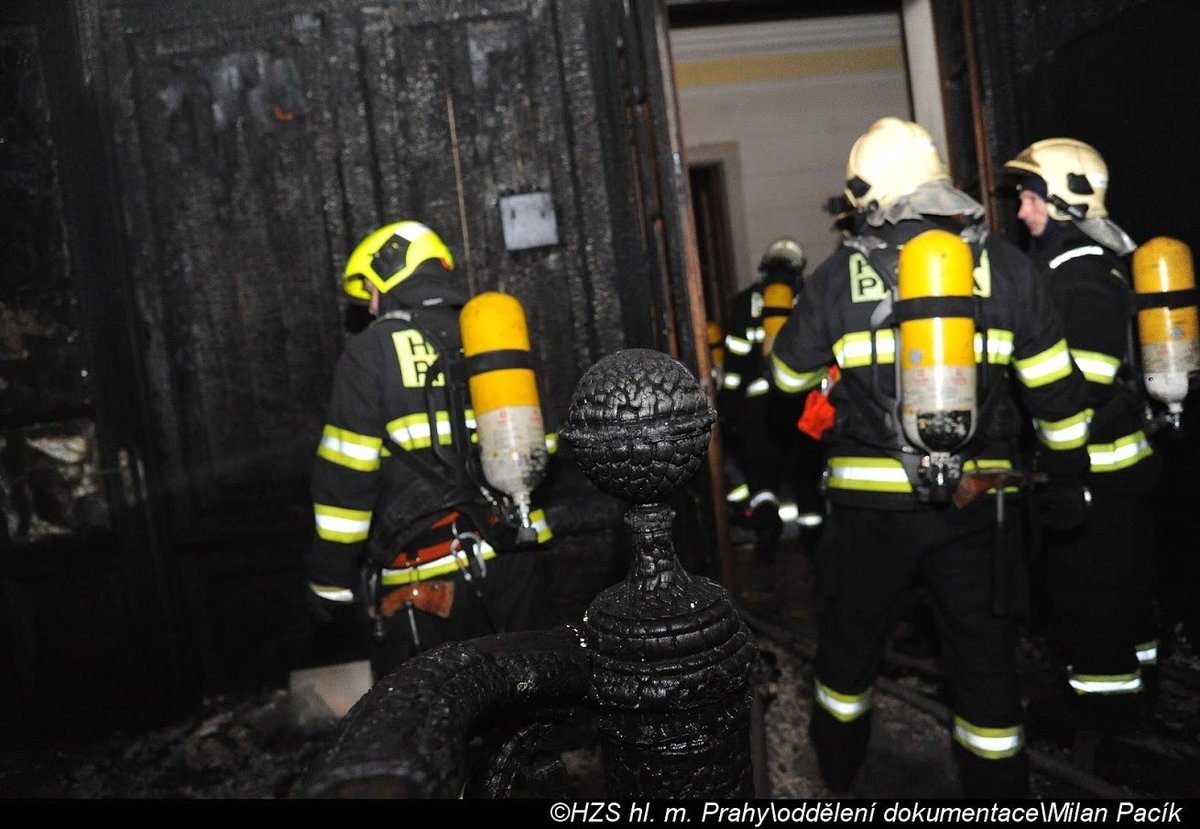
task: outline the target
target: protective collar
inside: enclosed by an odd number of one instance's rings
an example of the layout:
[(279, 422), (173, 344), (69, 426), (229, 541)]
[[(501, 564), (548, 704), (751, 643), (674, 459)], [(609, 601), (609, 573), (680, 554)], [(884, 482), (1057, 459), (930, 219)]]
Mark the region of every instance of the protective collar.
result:
[(1087, 218), (1079, 220), (1073, 220), (1076, 225), (1083, 233), (1096, 242), (1122, 256), (1130, 254), (1137, 246), (1129, 236), (1117, 225), (1106, 217), (1104, 218)]
[(985, 213), (984, 206), (953, 186), (946, 178), (923, 183), (911, 192), (898, 198), (888, 208), (876, 207), (865, 214), (866, 223), (874, 227), (880, 227), (887, 223), (894, 224), (907, 220), (918, 219), (924, 216), (954, 216), (962, 214), (974, 219), (980, 219)]

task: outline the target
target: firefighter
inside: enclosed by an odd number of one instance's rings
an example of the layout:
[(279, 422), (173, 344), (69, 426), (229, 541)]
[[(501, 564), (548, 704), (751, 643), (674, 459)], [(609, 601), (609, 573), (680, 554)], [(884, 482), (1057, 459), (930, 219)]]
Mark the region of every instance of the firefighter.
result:
[(1086, 523), (1072, 534), (1046, 533), (1040, 565), (1045, 571), (1051, 628), (1062, 652), (1066, 675), (1061, 700), (1033, 700), (1030, 719), (1045, 727), (1127, 729), (1133, 726), (1144, 694), (1144, 681), (1156, 671), (1158, 640), (1153, 598), (1152, 532), (1154, 525), (1151, 495), (1159, 479), (1159, 461), (1143, 428), (1145, 398), (1137, 387), (1131, 359), (1133, 295), (1125, 259), (1135, 244), (1109, 217), (1104, 203), (1109, 182), (1107, 164), (1094, 147), (1073, 138), (1057, 137), (1034, 142), (1003, 166), (1020, 199), (1017, 216), (1029, 231), (1031, 255), (1063, 319), (1072, 357), (1088, 381), (1087, 407), (1093, 412), (1089, 438), (1091, 506)]
[[(304, 563), (317, 610), (330, 617), (334, 608), (359, 607), (370, 642), (368, 650), (376, 680), (418, 651), (447, 642), (507, 631), (542, 628), (545, 598), (543, 563), (536, 551), (517, 550), (511, 517), (482, 483), (472, 456), (473, 428), (466, 375), (455, 369), (462, 351), (459, 314), (469, 298), (465, 279), (455, 272), (451, 253), (437, 234), (418, 221), (399, 221), (367, 235), (347, 260), (343, 288), (354, 300), (367, 303), (372, 322), (349, 340), (336, 367), (330, 404), (311, 478), (316, 537)], [(542, 510), (533, 510), (532, 519), (539, 543), (551, 538)]]
[(732, 465), (737, 468), (728, 495), (732, 523), (754, 531), (756, 556), (764, 560), (772, 559), (783, 531), (783, 516), (798, 523), (805, 548), (814, 545), (823, 521), (823, 504), (818, 490), (822, 463), (819, 444), (796, 427), (805, 401), (773, 392), (765, 350), (766, 342), (782, 323), (802, 287), (806, 258), (803, 248), (793, 239), (785, 237), (772, 241), (760, 259), (758, 280), (736, 296), (728, 318), (722, 382), (717, 398), (717, 409)]
[[(953, 751), (964, 796), (990, 799), (1028, 796), (1029, 768), (1015, 661), (1020, 595), (1005, 584), (1024, 566), (1012, 564), (1011, 535), (996, 531), (1003, 515), (996, 490), (1017, 489), (992, 471), (1019, 481), (1023, 465), (1015, 451), (1021, 424), (1019, 401), (1034, 419), (1042, 442), (1040, 464), (1050, 476), (1040, 503), (1065, 527), (1081, 522), (1085, 505), (1087, 420), (1084, 379), (1070, 359), (1060, 319), (1027, 257), (1014, 245), (985, 233), (982, 205), (951, 185), (947, 170), (927, 131), (913, 122), (885, 116), (858, 138), (848, 156), (845, 190), (858, 215), (856, 232), (816, 269), (777, 338), (771, 355), (774, 383), (786, 392), (802, 393), (819, 385), (833, 362), (840, 372), (830, 391), (836, 421), (824, 435), (828, 479), (826, 535), (815, 556), (821, 612), (810, 734), (825, 781), (834, 792), (848, 792), (866, 753), (870, 731), (873, 682), (888, 639), (891, 608), (915, 584), (929, 595), (953, 712)], [(919, 354), (898, 354), (905, 320), (935, 311), (974, 318), (972, 342), (962, 343), (974, 381), (975, 412), (963, 443), (942, 454), (917, 449), (898, 408), (901, 358), (917, 361)], [(968, 273), (966, 295), (924, 306), (894, 291), (904, 246), (917, 247), (917, 237), (958, 245)]]

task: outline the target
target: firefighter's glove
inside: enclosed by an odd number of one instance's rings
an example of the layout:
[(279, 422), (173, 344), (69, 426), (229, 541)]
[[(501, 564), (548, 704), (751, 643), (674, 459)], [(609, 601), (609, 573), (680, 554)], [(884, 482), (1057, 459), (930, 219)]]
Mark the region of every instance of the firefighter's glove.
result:
[(1062, 479), (1051, 478), (1034, 497), (1040, 522), (1045, 530), (1057, 534), (1068, 534), (1077, 531), (1084, 523), (1087, 517), (1090, 504), (1090, 492), (1082, 481), (1070, 478)]
[(307, 614), (316, 628), (323, 628), (333, 626), (341, 626), (357, 618), (357, 605), (354, 601), (346, 602), (334, 601), (320, 596), (311, 590), (307, 590)]

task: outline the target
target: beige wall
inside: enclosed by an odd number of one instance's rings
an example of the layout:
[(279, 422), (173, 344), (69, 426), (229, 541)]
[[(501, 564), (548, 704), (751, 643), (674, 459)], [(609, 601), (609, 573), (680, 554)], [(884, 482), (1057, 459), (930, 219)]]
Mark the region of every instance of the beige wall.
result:
[(899, 15), (883, 14), (675, 30), (671, 33), (672, 53), (687, 163), (724, 159), (739, 287), (752, 283), (760, 254), (773, 239), (786, 235), (797, 239), (809, 253), (810, 270), (833, 250), (838, 241), (824, 202), (842, 191), (847, 153), (856, 138), (878, 117), (889, 115), (912, 118)]

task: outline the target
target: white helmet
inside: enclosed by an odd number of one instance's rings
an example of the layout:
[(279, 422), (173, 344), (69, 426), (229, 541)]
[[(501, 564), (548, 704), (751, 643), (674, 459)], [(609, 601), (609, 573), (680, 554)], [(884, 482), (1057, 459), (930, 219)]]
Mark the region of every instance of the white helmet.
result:
[(1061, 221), (1103, 218), (1108, 215), (1104, 201), (1109, 182), (1107, 165), (1098, 150), (1083, 142), (1072, 138), (1059, 137), (1046, 139), (1033, 143), (1004, 165), (1004, 171), (1016, 177), (1033, 176), (1041, 179), (1045, 187), (1044, 197), (1049, 207), (1051, 218)]
[(772, 242), (767, 248), (760, 261), (759, 270), (763, 272), (772, 264), (778, 264), (795, 271), (802, 270), (806, 263), (806, 255), (801, 245), (793, 239), (788, 237), (782, 237)]
[(879, 119), (855, 142), (850, 152), (846, 169), (845, 196), (858, 209), (869, 209), (873, 203), (886, 211), (898, 199), (914, 191), (923, 184), (949, 179), (949, 174), (928, 131), (916, 123), (890, 116)]
[(1059, 221), (1073, 221), (1084, 234), (1121, 255), (1131, 253), (1136, 246), (1132, 239), (1108, 217), (1105, 198), (1109, 184), (1108, 168), (1101, 154), (1089, 144), (1072, 138), (1058, 137), (1036, 141), (1004, 165), (1004, 172), (1018, 180), (1026, 179), (1026, 183), (1018, 186), (1029, 186), (1045, 200), (1050, 218)]

